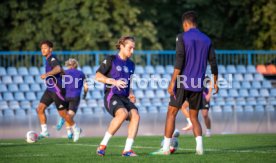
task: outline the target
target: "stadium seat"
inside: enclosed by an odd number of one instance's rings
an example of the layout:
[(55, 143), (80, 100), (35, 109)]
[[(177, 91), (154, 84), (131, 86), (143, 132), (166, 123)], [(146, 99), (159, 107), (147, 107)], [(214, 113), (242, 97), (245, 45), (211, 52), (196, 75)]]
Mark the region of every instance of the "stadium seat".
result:
[(223, 106), (223, 112), (232, 112), (233, 111), (231, 106), (225, 105), (227, 106)]
[(251, 74), (245, 74), (244, 78), (246, 82), (247, 81), (253, 81), (254, 79), (253, 80), (253, 75)]
[(31, 104), (31, 107), (34, 109), (36, 109), (38, 106), (40, 102), (39, 100), (33, 100)]
[(236, 89), (230, 89), (229, 92), (229, 96), (232, 97), (238, 97), (239, 95)]
[(4, 110), (3, 111), (3, 116), (6, 117), (11, 118), (9, 117), (14, 117), (14, 111), (11, 109), (6, 109)]
[(8, 67), (7, 70), (7, 74), (13, 76), (17, 75), (18, 74), (16, 68), (14, 67)]
[(226, 89), (220, 89), (219, 92), (219, 96), (224, 97), (228, 97), (228, 94)]
[(1, 84), (0, 82), (0, 92), (4, 92), (8, 91), (6, 84)]
[(272, 86), (271, 82), (267, 80), (263, 80), (262, 83), (262, 88), (272, 88)]
[(237, 65), (236, 67), (237, 73), (243, 73), (243, 74), (247, 72), (246, 69), (247, 68), (243, 65)]
[(4, 92), (3, 95), (3, 99), (9, 101), (14, 100), (13, 94), (10, 92)]
[(156, 66), (155, 70), (156, 68), (156, 73), (159, 74), (164, 74), (165, 72), (165, 70), (163, 66), (160, 65)]
[(249, 65), (245, 68), (247, 69), (247, 73), (256, 73), (256, 69), (255, 66), (251, 65)]
[(29, 101), (25, 100), (21, 102), (20, 103), (20, 107), (23, 109), (31, 109), (32, 107), (31, 108), (31, 103)]
[(253, 112), (254, 110), (253, 106), (245, 106), (244, 109), (245, 112)]
[(87, 101), (87, 106), (90, 107), (97, 107), (98, 105), (97, 106), (97, 101), (94, 99), (90, 99), (88, 100)]
[(224, 74), (229, 72), (226, 71), (226, 69), (224, 65), (218, 65), (218, 70), (220, 74)]
[(259, 93), (257, 89), (250, 89), (249, 92), (250, 96), (254, 97), (258, 97), (259, 95)]
[(84, 107), (88, 107), (88, 106), (85, 100), (81, 100), (79, 106), (79, 107), (84, 108)]
[(219, 106), (214, 106), (211, 108), (212, 112), (222, 112), (222, 108)]
[(275, 111), (275, 106), (271, 105), (266, 105), (265, 108), (266, 111), (271, 111), (271, 112)]
[(264, 79), (263, 75), (259, 74), (255, 74), (254, 76), (254, 80), (261, 81), (265, 80)]
[(246, 101), (245, 98), (241, 97), (238, 97), (236, 100), (236, 105), (241, 106), (246, 105)]
[(256, 105), (257, 103), (255, 98), (253, 97), (248, 97), (246, 101), (247, 103), (247, 105)]
[(164, 106), (159, 107), (159, 111), (158, 109), (159, 113), (167, 113), (168, 109), (168, 107), (163, 105)]
[(263, 88), (264, 89), (260, 89), (260, 96), (263, 97), (269, 97), (270, 95), (269, 96), (269, 91), (267, 89)]
[(233, 107), (233, 111), (238, 112), (243, 112), (243, 106), (239, 105)]
[(142, 106), (140, 106), (139, 109), (139, 113), (147, 113), (147, 111), (146, 107)]
[(40, 83), (38, 84), (44, 83), (44, 79), (43, 81), (39, 75), (36, 76), (34, 76), (35, 80), (35, 83)]
[(241, 87), (240, 82), (238, 81), (233, 81), (232, 86), (232, 87), (236, 89), (240, 89)]
[(256, 71), (261, 74), (267, 74), (266, 66), (264, 65), (257, 65), (256, 67)]
[(0, 101), (0, 111), (5, 109), (9, 109), (8, 103), (5, 101)]
[(19, 103), (16, 101), (13, 101), (9, 102), (9, 108), (14, 110), (19, 109), (20, 109)]
[(101, 99), (102, 97), (102, 95), (100, 91), (98, 90), (94, 90), (92, 93), (92, 98), (97, 99)]
[(236, 105), (236, 100), (232, 97), (227, 97), (227, 99), (225, 101), (225, 105), (232, 106)]
[(0, 76), (4, 76), (7, 75), (6, 69), (4, 67), (0, 67)]
[(147, 98), (143, 98), (142, 100), (141, 98), (141, 102), (142, 106), (146, 107), (151, 106), (152, 106), (152, 105), (151, 101)]
[(35, 93), (33, 92), (26, 92), (26, 95), (25, 96), (27, 100), (36, 100), (37, 99)]
[(92, 73), (92, 74), (96, 74), (96, 72), (100, 66), (99, 65), (97, 66), (98, 65), (93, 66)]
[(47, 88), (45, 84), (46, 83), (41, 83), (40, 86), (42, 91), (46, 90)]
[(158, 113), (158, 111), (157, 107), (151, 105), (151, 106), (146, 107), (148, 108), (148, 112), (151, 113)]
[(91, 67), (89, 66), (83, 66), (82, 70), (84, 74), (89, 75), (94, 74), (92, 71)]
[(156, 97), (161, 98), (165, 98), (166, 96), (165, 92), (163, 90), (159, 89), (157, 90), (156, 91)]
[(138, 75), (143, 74), (145, 73), (143, 72), (145, 72), (143, 67), (139, 65), (138, 64), (135, 68), (135, 74), (140, 74)]
[(35, 84), (30, 84), (30, 90), (34, 92), (38, 92), (43, 90), (41, 89), (39, 84), (37, 83), (33, 83)]
[(2, 79), (2, 83), (6, 84), (10, 84), (13, 83), (11, 76), (5, 75), (7, 76), (3, 76)]
[(39, 74), (41, 75), (45, 73), (45, 67), (40, 67), (39, 69), (40, 73)]
[[(258, 97), (256, 100), (258, 105), (266, 105), (267, 103), (266, 97)], [(275, 101), (276, 101), (276, 100), (275, 99)]]
[(172, 74), (174, 70), (174, 69), (173, 65), (166, 65), (165, 69), (167, 74)]
[(34, 75), (32, 76), (39, 75), (40, 75), (39, 69), (36, 67), (29, 67), (29, 75)]
[(225, 105), (225, 102), (223, 97), (217, 97), (215, 101), (216, 104), (221, 106)]
[(24, 76), (24, 83), (32, 84), (35, 83), (33, 76)]
[(239, 81), (243, 81), (243, 75), (241, 74), (234, 74), (234, 80)]
[(254, 110), (257, 112), (263, 112), (264, 110), (264, 106), (262, 105), (256, 105)]
[(23, 92), (27, 92), (30, 91), (29, 85), (27, 84), (19, 84), (19, 90)]
[(276, 75), (276, 66), (273, 64), (268, 65), (266, 66), (267, 72), (267, 74), (274, 75)]
[(13, 78), (13, 82), (19, 84), (25, 83), (24, 82), (22, 76), (14, 76)]
[(29, 73), (26, 67), (19, 67), (18, 70), (18, 74), (22, 76), (29, 75)]
[(227, 65), (226, 68), (226, 72), (228, 73), (235, 74), (236, 73), (236, 69), (234, 65)]
[(137, 99), (138, 98), (144, 98), (145, 96), (143, 92), (144, 91), (137, 89), (139, 90), (134, 91), (134, 93)]
[(252, 88), (258, 89), (261, 88), (261, 85), (259, 81), (253, 81), (252, 84)]
[(152, 99), (152, 104), (157, 107), (161, 107), (163, 105), (161, 100), (159, 98), (156, 98)]
[(155, 70), (153, 66), (149, 65), (145, 66), (145, 72), (148, 74), (155, 74)]
[(242, 81), (244, 82), (240, 82), (242, 83), (241, 88), (246, 89), (252, 88), (251, 87), (251, 85), (249, 81)]
[(276, 105), (276, 102), (275, 97), (271, 97), (271, 96), (267, 98), (267, 103), (264, 104)]
[(14, 99), (18, 101), (22, 101), (25, 100), (25, 97), (23, 92), (16, 92), (14, 95)]
[(2, 95), (0, 92), (0, 101), (2, 101), (3, 100)]
[(85, 115), (92, 115), (93, 113), (92, 109), (89, 107), (85, 107), (87, 108), (83, 108), (83, 112), (81, 112)]

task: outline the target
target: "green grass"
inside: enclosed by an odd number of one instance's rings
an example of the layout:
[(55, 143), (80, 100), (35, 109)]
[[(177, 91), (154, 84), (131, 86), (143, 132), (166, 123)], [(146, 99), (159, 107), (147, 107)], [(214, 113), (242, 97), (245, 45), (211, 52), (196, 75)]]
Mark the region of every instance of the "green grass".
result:
[(140, 136), (136, 139), (133, 150), (140, 156), (135, 158), (125, 158), (120, 155), (122, 151), (125, 143), (125, 137), (113, 137), (110, 141), (107, 151), (106, 156), (103, 157), (97, 156), (95, 152), (98, 144), (102, 138), (81, 138), (78, 143), (73, 143), (65, 139), (45, 139), (33, 144), (26, 143), (23, 139), (9, 140), (0, 140), (0, 162), (11, 163), (15, 162), (26, 163), (34, 162), (35, 163), (48, 163), (55, 162), (59, 163), (64, 162), (64, 163), (107, 162), (149, 162), (153, 163), (168, 162), (221, 162), (262, 162), (264, 163), (276, 161), (276, 134), (252, 134), (250, 135), (214, 135), (209, 138), (204, 138), (205, 155), (201, 156), (195, 155), (195, 139), (191, 136), (180, 136), (179, 141), (180, 147), (175, 154), (168, 156), (151, 156), (149, 153), (159, 149), (162, 136)]

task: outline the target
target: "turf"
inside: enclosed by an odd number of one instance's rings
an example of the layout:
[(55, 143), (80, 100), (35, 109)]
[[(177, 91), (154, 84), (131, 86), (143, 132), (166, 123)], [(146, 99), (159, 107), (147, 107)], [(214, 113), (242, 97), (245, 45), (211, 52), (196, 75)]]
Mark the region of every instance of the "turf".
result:
[(66, 139), (45, 139), (33, 144), (27, 144), (24, 139), (0, 140), (0, 162), (11, 163), (17, 162), (24, 163), (28, 163), (32, 162), (37, 163), (50, 163), (55, 162), (59, 163), (64, 162), (68, 163), (103, 162), (149, 162), (153, 163), (166, 162), (233, 162), (275, 162), (276, 158), (276, 134), (251, 134), (249, 135), (214, 135), (209, 138), (204, 138), (205, 155), (201, 156), (195, 155), (195, 139), (191, 136), (185, 136), (181, 135), (179, 139), (179, 148), (175, 154), (168, 156), (153, 156), (148, 154), (160, 148), (161, 136), (140, 136), (136, 139), (133, 150), (140, 156), (138, 157), (126, 158), (121, 156), (125, 141), (125, 137), (113, 137), (110, 141), (106, 154), (104, 157), (97, 156), (95, 152), (98, 144), (102, 138), (81, 138), (78, 143), (71, 142)]

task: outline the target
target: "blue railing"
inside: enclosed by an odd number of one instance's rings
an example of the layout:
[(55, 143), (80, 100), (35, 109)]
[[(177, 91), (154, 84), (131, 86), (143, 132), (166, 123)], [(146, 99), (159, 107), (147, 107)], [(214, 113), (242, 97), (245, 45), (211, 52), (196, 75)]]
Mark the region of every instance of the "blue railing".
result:
[[(230, 65), (228, 64), (237, 65), (253, 65), (271, 63), (276, 64), (276, 50), (216, 50), (217, 62), (222, 65)], [(36, 66), (38, 67), (43, 66), (44, 61), (40, 51), (0, 51), (0, 67), (5, 67), (12, 66), (16, 67), (25, 66)], [(134, 62), (138, 65), (173, 65), (175, 61), (175, 50), (137, 50), (132, 58)], [(54, 54), (58, 55), (58, 58), (63, 62), (69, 58), (74, 57), (79, 61), (81, 65), (88, 65), (92, 66), (97, 65), (103, 60), (106, 55), (116, 54), (118, 51), (111, 51), (104, 50), (100, 51), (55, 51)]]

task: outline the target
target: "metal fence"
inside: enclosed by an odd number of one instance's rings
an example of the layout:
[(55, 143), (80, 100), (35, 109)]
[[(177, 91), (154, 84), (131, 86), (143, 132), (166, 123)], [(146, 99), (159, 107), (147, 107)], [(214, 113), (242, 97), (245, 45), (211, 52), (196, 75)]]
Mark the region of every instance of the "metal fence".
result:
[[(271, 63), (276, 64), (276, 50), (216, 50), (217, 60), (218, 64), (223, 65), (254, 65)], [(22, 66), (27, 67), (33, 66), (40, 67), (44, 65), (44, 59), (42, 56), (40, 51), (0, 51), (0, 67), (8, 67), (12, 66), (14, 67), (18, 67)], [(138, 50), (134, 52), (132, 59), (137, 65), (173, 65), (175, 61), (175, 50), (150, 51), (152, 50)], [(108, 51), (105, 50), (101, 51), (56, 51), (52, 53), (57, 55), (61, 62), (63, 63), (69, 58), (75, 58), (79, 61), (80, 65), (88, 65), (92, 66), (97, 65), (103, 60), (106, 55), (116, 54), (118, 51)]]

